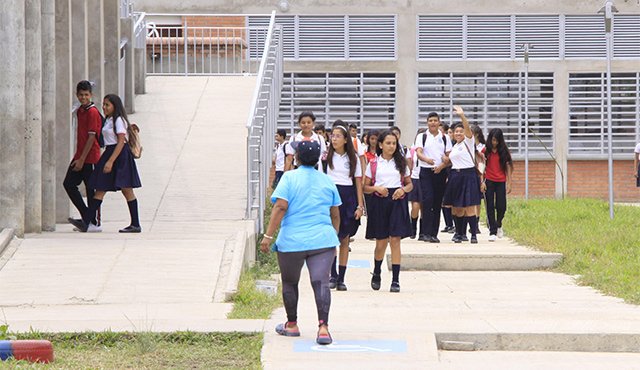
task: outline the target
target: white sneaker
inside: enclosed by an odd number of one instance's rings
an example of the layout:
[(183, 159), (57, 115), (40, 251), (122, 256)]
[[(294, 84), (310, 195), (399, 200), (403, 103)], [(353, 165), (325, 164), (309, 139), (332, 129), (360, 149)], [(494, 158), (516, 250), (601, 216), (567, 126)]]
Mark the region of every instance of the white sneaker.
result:
[(502, 228), (498, 228), (497, 231), (497, 236), (498, 238), (502, 238), (504, 237), (504, 233)]
[(488, 239), (489, 242), (495, 242), (497, 240), (497, 236), (495, 235), (490, 235)]
[(97, 233), (102, 232), (102, 230), (101, 226), (95, 225), (91, 223), (89, 223), (87, 230), (88, 233)]

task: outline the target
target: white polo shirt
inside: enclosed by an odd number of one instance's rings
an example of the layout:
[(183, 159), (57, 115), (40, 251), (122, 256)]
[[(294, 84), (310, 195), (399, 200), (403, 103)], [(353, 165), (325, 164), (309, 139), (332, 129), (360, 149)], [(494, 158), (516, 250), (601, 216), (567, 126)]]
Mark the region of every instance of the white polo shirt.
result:
[(276, 147), (274, 155), (275, 159), (275, 170), (278, 171), (282, 171), (284, 170), (285, 160), (285, 151), (289, 145), (287, 141), (282, 142), (284, 143), (278, 143)]
[[(393, 159), (387, 160), (381, 156), (377, 156), (377, 164), (375, 180), (375, 186), (380, 186), (388, 188), (397, 188), (402, 186), (401, 181), (401, 176), (399, 172), (396, 168), (395, 162)], [(372, 176), (371, 167), (371, 163), (369, 163), (366, 169), (365, 176), (371, 178)], [(405, 174), (408, 175), (410, 171), (408, 167), (405, 170)]]
[[(308, 138), (303, 136), (300, 130), (294, 137), (291, 141), (304, 141), (306, 140), (319, 142), (320, 146), (321, 153), (320, 157), (318, 161), (318, 170), (322, 170), (321, 164), (321, 160), (325, 157), (327, 149), (324, 138), (312, 131), (312, 135)], [(297, 165), (297, 163), (295, 160), (295, 151), (291, 145), (290, 141), (286, 148), (286, 155), (294, 155), (294, 164)]]
[(127, 135), (126, 124), (122, 118), (118, 117), (116, 121), (116, 132), (114, 132), (113, 119), (112, 117), (108, 117), (105, 122), (104, 127), (103, 125), (102, 132), (103, 138), (105, 145), (116, 145), (118, 140), (116, 134), (125, 134), (125, 139), (128, 139)]
[(639, 158), (640, 156), (640, 143), (635, 147), (635, 151), (634, 151), (638, 156)]
[(452, 164), (452, 169), (459, 169), (474, 168), (475, 164), (473, 159), (472, 154), (474, 154), (475, 145), (475, 141), (473, 137), (469, 138), (465, 137), (463, 141), (454, 145), (449, 155), (449, 158)]
[[(349, 159), (347, 153), (341, 155), (334, 152), (333, 156), (332, 161), (334, 168), (332, 169), (327, 164), (327, 174), (333, 181), (337, 185), (345, 186), (349, 186), (353, 185), (353, 180), (349, 177), (350, 171), (350, 164)], [(362, 172), (361, 163), (358, 157), (356, 160), (356, 166), (355, 168), (354, 177), (362, 177)]]
[[(434, 164), (432, 165), (419, 160), (419, 166), (423, 168), (434, 168), (442, 164), (442, 158), (446, 152), (450, 151), (452, 147), (451, 141), (448, 135), (444, 135), (440, 131), (434, 136), (428, 130), (427, 132), (417, 135), (414, 145), (417, 148), (423, 148), (423, 154), (427, 157), (434, 160)], [(426, 139), (423, 147), (423, 138), (426, 134)], [(443, 135), (445, 140), (443, 142)]]
[(357, 153), (358, 157), (361, 157), (365, 155), (366, 149), (365, 150), (366, 145), (361, 142), (356, 138), (351, 138)]

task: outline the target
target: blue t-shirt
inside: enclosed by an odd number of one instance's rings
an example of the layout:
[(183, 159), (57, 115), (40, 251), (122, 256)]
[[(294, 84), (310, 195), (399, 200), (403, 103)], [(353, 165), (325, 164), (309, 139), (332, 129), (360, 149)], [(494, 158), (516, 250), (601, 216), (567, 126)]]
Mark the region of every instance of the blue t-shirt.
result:
[(288, 201), (288, 207), (281, 224), (281, 229), (275, 243), (278, 252), (297, 252), (339, 246), (339, 240), (331, 221), (330, 212), (330, 207), (341, 205), (341, 198), (333, 181), (325, 174), (309, 166), (302, 166), (296, 170), (285, 172), (271, 197), (271, 201), (275, 203), (278, 198)]

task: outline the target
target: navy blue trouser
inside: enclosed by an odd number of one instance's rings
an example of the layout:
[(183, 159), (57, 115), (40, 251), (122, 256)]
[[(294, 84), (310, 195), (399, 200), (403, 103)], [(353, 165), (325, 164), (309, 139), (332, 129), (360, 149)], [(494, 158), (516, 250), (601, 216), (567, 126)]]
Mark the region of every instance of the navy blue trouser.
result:
[(490, 180), (486, 180), (486, 185), (485, 200), (488, 222), (489, 223), (490, 235), (497, 235), (497, 229), (502, 227), (502, 222), (507, 209), (506, 188), (506, 182), (494, 182)]
[(440, 225), (440, 214), (442, 206), (442, 202), (445, 190), (447, 176), (444, 170), (437, 174), (431, 168), (420, 168), (420, 183), (422, 196), (421, 209), (422, 213), (421, 224), (421, 231), (426, 235), (437, 237)]

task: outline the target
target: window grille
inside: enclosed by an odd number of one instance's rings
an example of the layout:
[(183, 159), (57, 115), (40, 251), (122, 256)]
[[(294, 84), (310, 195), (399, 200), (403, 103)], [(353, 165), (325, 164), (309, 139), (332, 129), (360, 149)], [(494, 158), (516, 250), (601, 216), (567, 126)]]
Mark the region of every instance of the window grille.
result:
[(370, 129), (382, 129), (395, 125), (396, 109), (396, 78), (394, 73), (284, 73), (278, 128), (286, 129), (290, 133), (298, 131), (297, 116), (304, 111), (312, 111), (317, 118), (315, 123), (324, 124), (328, 129), (337, 118), (350, 123), (358, 124), (360, 133)]
[(511, 16), (467, 16), (467, 58), (480, 58), (503, 59), (511, 58)]
[(567, 15), (565, 18), (565, 58), (580, 58), (584, 59), (591, 58), (606, 58), (606, 44), (604, 28), (604, 21), (602, 15)]
[[(461, 105), (470, 122), (479, 125), (486, 135), (491, 128), (499, 128), (503, 130), (506, 142), (514, 155), (524, 154), (525, 102), (525, 85), (523, 73), (419, 73), (418, 78), (418, 118), (420, 127), (424, 127), (428, 113), (434, 111), (438, 113), (444, 123), (451, 124), (452, 120), (452, 105)], [(554, 94), (553, 73), (529, 73), (529, 126), (535, 133), (529, 135), (529, 151), (533, 154), (546, 152), (540, 141), (553, 151), (553, 112)], [(453, 123), (459, 122), (456, 116)]]
[(640, 14), (638, 15), (617, 15), (614, 17), (613, 28), (614, 47), (613, 55), (617, 58), (640, 58)]
[(464, 46), (464, 25), (462, 16), (418, 16), (418, 59), (459, 59), (463, 58)]
[[(575, 73), (569, 75), (569, 109), (570, 121), (569, 154), (577, 154), (602, 155), (608, 152), (607, 96), (606, 89), (606, 73)], [(640, 137), (640, 128), (638, 122), (640, 122), (640, 73), (612, 73), (612, 148), (614, 153), (631, 153)]]
[[(284, 57), (288, 59), (303, 60), (391, 60), (396, 58), (396, 15), (376, 15), (364, 16), (346, 15), (328, 16), (294, 15), (276, 16), (276, 23), (283, 25), (284, 51)], [(264, 27), (268, 24), (269, 18), (264, 16), (248, 16), (247, 21), (248, 26)], [(265, 38), (257, 32), (249, 34), (250, 39), (249, 44), (259, 47)], [(260, 55), (255, 53), (250, 56), (254, 58)]]
[(540, 15), (526, 16), (516, 15), (515, 20), (515, 28), (516, 32), (515, 39), (515, 44), (516, 58), (521, 59), (524, 57), (524, 51), (521, 46), (527, 43), (535, 46), (529, 50), (529, 54), (531, 58), (554, 58), (556, 59), (560, 57), (560, 41), (559, 16), (555, 15)]

